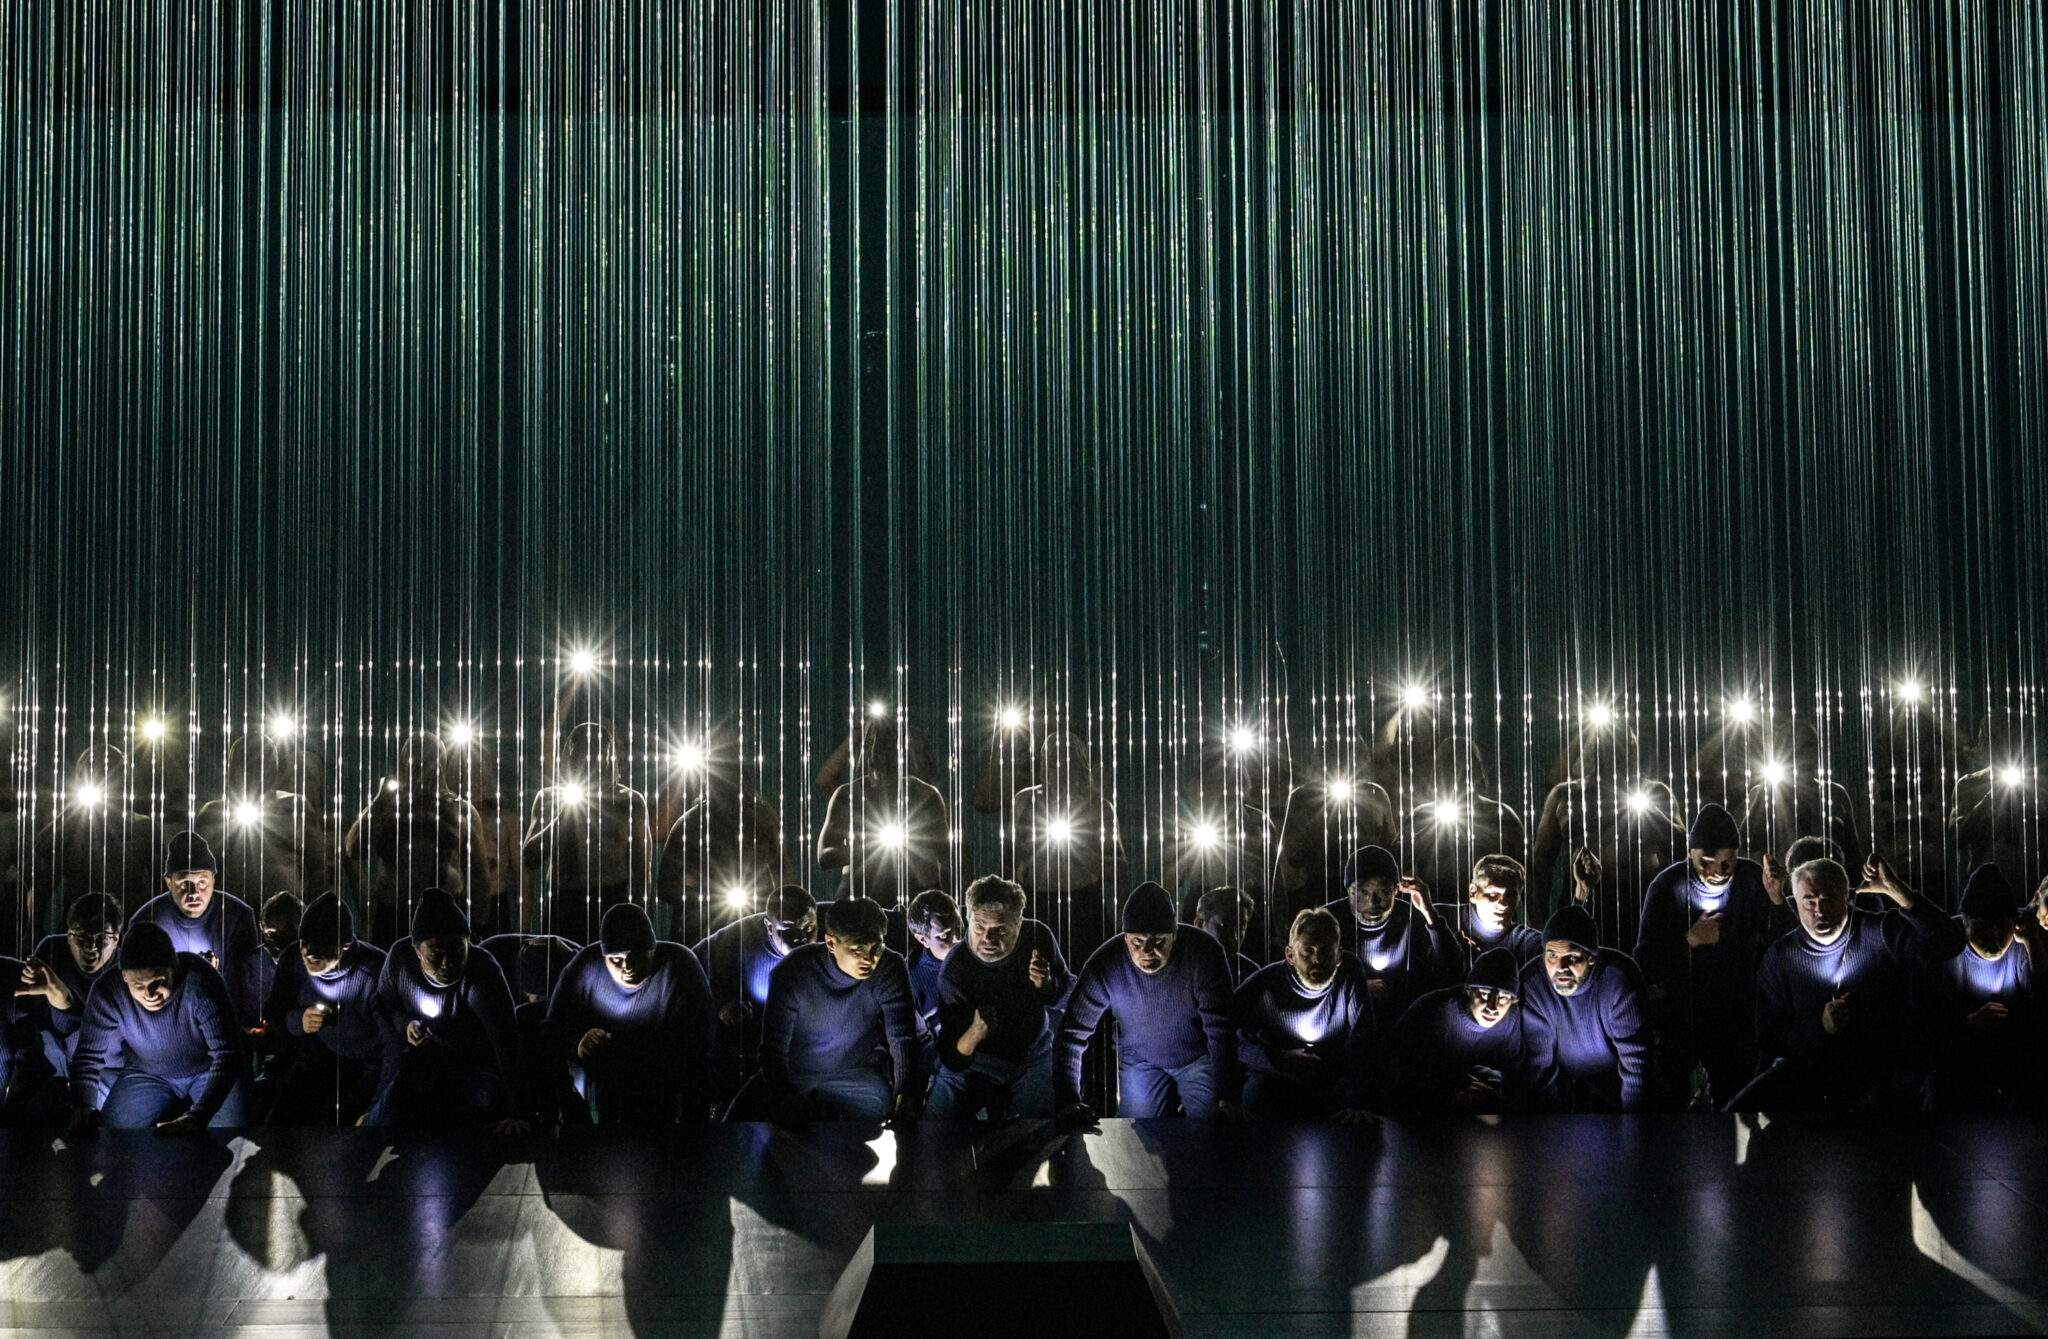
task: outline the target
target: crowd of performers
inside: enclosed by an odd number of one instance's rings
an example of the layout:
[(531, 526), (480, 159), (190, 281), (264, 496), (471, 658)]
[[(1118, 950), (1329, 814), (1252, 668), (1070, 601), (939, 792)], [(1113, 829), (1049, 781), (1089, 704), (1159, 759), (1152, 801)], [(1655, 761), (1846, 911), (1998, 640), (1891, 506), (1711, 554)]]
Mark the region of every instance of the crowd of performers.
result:
[[(1913, 882), (1841, 824), (1846, 804), (1797, 833), (1798, 796), (1703, 803), (1677, 823), (1663, 787), (1600, 806), (1583, 776), (1552, 788), (1530, 868), (1502, 849), (1449, 869), (1432, 842), (1348, 842), (1322, 883), (1285, 874), (1291, 820), (1239, 763), (1233, 817), (1200, 821), (1164, 857), (1163, 880), (1132, 883), (1113, 814), (1078, 738), (1055, 730), (984, 777), (1009, 819), (995, 874), (955, 879), (961, 847), (942, 793), (918, 774), (916, 742), (878, 720), (831, 760), (815, 864), (841, 877), (829, 901), (790, 878), (776, 810), (744, 779), (703, 789), (664, 826), (621, 777), (613, 734), (594, 722), (568, 731), (524, 825), (500, 842), (474, 778), (480, 751), (419, 735), (337, 845), (323, 849), (303, 752), (261, 736), (237, 744), (231, 791), (150, 850), (143, 882), (110, 749), (38, 838), (30, 895), (62, 923), (0, 968), (15, 987), (0, 1048), (0, 1124), (74, 1129), (338, 1124), (519, 1133), (555, 1123), (645, 1128), (726, 1120), (1053, 1118), (1079, 1126), (1100, 1116), (1334, 1120), (1352, 1125), (1427, 1113), (1675, 1110), (2039, 1112), (2048, 1098), (2048, 1021), (2034, 985), (2048, 951), (2048, 883), (2025, 888), (2008, 859), (1979, 860), (1950, 886), (1937, 859)], [(1615, 898), (1615, 852), (1656, 846), (1585, 833), (1591, 813), (1663, 831), (1670, 860)], [(1369, 836), (1388, 791), (1363, 780), (1315, 797), (1326, 849), (1339, 803)], [(1504, 805), (1474, 805), (1468, 777), (1461, 840), (1505, 832)], [(521, 869), (536, 873), (547, 923), (532, 925)]]

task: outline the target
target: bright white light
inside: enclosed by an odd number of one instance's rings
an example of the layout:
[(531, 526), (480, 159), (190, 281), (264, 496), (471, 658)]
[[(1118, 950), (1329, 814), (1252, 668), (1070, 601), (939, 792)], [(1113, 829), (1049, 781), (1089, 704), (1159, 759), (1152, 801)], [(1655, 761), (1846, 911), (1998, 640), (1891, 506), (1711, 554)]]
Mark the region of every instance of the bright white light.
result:
[(1785, 765), (1779, 762), (1773, 761), (1765, 764), (1761, 771), (1762, 778), (1766, 785), (1774, 787), (1780, 786), (1787, 780), (1789, 773)]
[(1233, 730), (1230, 735), (1230, 746), (1236, 753), (1246, 753), (1258, 750), (1260, 743), (1260, 737), (1256, 731), (1248, 727), (1241, 726)]
[(1450, 799), (1439, 799), (1434, 806), (1434, 814), (1437, 822), (1442, 825), (1454, 826), (1462, 822), (1462, 809), (1457, 801)]
[(685, 743), (678, 746), (673, 755), (673, 763), (677, 769), (688, 772), (697, 772), (705, 769), (708, 762), (706, 751), (701, 745), (694, 743)]
[(2025, 769), (2016, 765), (2009, 765), (2000, 769), (1998, 773), (1998, 780), (2005, 786), (2009, 788), (2017, 788), (2023, 786), (2027, 779), (2027, 773)]
[(153, 741), (158, 741), (164, 738), (167, 732), (167, 726), (162, 718), (153, 716), (143, 719), (140, 728), (143, 738)]
[(1354, 797), (1354, 785), (1347, 779), (1338, 778), (1329, 782), (1327, 788), (1327, 795), (1330, 800), (1337, 803), (1347, 803)]
[(386, 792), (397, 793), (400, 789), (400, 783), (395, 779), (388, 779), (385, 785)]
[(1075, 834), (1074, 824), (1067, 818), (1055, 818), (1048, 821), (1045, 828), (1045, 834), (1048, 841), (1063, 845), (1073, 841)]
[(1012, 705), (1002, 707), (998, 714), (999, 726), (1006, 731), (1014, 731), (1022, 729), (1025, 724), (1025, 714), (1019, 707)]
[(1608, 728), (1614, 721), (1614, 713), (1610, 706), (1597, 702), (1586, 710), (1585, 717), (1586, 724), (1596, 730)]
[(254, 803), (245, 801), (236, 805), (233, 812), (233, 817), (238, 824), (245, 827), (259, 825), (263, 820), (264, 812), (261, 806)]
[(724, 894), (724, 900), (727, 906), (735, 911), (746, 909), (750, 903), (750, 895), (744, 887), (735, 886), (726, 890)]
[(571, 671), (578, 676), (587, 676), (596, 670), (598, 661), (595, 653), (588, 649), (576, 649), (571, 654), (569, 661)]
[(1195, 825), (1189, 832), (1190, 841), (1199, 849), (1208, 850), (1221, 845), (1222, 837), (1220, 831), (1215, 824), (1205, 822)]
[(1626, 798), (1627, 807), (1633, 812), (1639, 814), (1646, 813), (1652, 806), (1652, 799), (1649, 793), (1639, 790), (1629, 794)]
[(1749, 723), (1755, 719), (1756, 711), (1754, 703), (1746, 697), (1732, 699), (1727, 706), (1727, 713), (1730, 719), (1738, 723)]
[(1411, 683), (1401, 688), (1400, 699), (1402, 707), (1412, 709), (1425, 706), (1429, 699), (1429, 691), (1423, 684)]
[(909, 835), (906, 826), (899, 822), (890, 822), (880, 826), (875, 833), (878, 844), (893, 849), (901, 849), (907, 846)]
[(467, 722), (456, 722), (447, 728), (447, 743), (458, 748), (465, 748), (475, 741), (476, 734), (474, 726)]
[(879, 719), (886, 717), (888, 713), (888, 704), (878, 699), (870, 702), (867, 707), (867, 713), (870, 718)]
[(300, 725), (294, 716), (286, 713), (278, 713), (271, 717), (268, 724), (268, 732), (276, 739), (288, 739), (295, 736)]
[(578, 783), (572, 782), (560, 786), (560, 796), (564, 805), (571, 806), (581, 805), (587, 796), (584, 786)]
[(1924, 686), (1915, 680), (1904, 680), (1897, 685), (1896, 692), (1900, 700), (1909, 703), (1917, 703), (1922, 700), (1925, 692)]
[(83, 807), (98, 808), (106, 799), (104, 788), (97, 784), (88, 782), (79, 786), (75, 794), (76, 802)]

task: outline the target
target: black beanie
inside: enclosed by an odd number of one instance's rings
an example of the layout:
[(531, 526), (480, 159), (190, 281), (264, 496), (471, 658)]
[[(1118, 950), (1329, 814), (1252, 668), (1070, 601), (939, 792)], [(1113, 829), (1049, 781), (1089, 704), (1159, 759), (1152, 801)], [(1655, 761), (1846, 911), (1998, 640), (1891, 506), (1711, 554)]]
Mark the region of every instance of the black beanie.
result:
[(1984, 864), (1976, 868), (1969, 876), (1961, 896), (1958, 909), (1962, 915), (1984, 919), (2013, 918), (2019, 913), (2019, 899), (2009, 879), (1995, 864)]
[(1370, 879), (1382, 878), (1398, 880), (1400, 876), (1399, 862), (1392, 852), (1383, 847), (1375, 845), (1358, 849), (1347, 859), (1343, 873), (1343, 887), (1348, 889)]
[(421, 893), (416, 902), (410, 928), (414, 943), (453, 937), (469, 937), (470, 924), (466, 915), (449, 894), (438, 888), (429, 888)]
[(600, 924), (601, 952), (607, 956), (642, 951), (651, 951), (656, 945), (656, 935), (645, 909), (630, 903), (618, 903), (606, 910)]
[(118, 954), (118, 966), (120, 971), (166, 969), (175, 968), (177, 952), (167, 932), (154, 922), (142, 921), (131, 926), (121, 939)]
[(1178, 920), (1171, 895), (1157, 882), (1145, 882), (1137, 886), (1128, 896), (1122, 908), (1121, 932), (1127, 934), (1150, 935), (1174, 934), (1177, 930)]
[(1701, 808), (1694, 819), (1687, 836), (1688, 848), (1710, 852), (1728, 849), (1740, 849), (1741, 841), (1737, 825), (1727, 809), (1718, 804), (1709, 803)]
[(208, 844), (200, 834), (189, 830), (177, 834), (171, 838), (166, 851), (163, 873), (166, 878), (190, 871), (206, 871), (219, 877), (219, 862)]
[(1563, 941), (1581, 947), (1591, 954), (1598, 949), (1597, 928), (1593, 918), (1586, 909), (1574, 903), (1560, 908), (1549, 917), (1542, 930), (1545, 942)]
[(299, 938), (302, 944), (317, 949), (344, 947), (355, 939), (354, 913), (331, 891), (319, 895), (307, 906), (300, 919)]
[(1478, 955), (1469, 970), (1466, 984), (1473, 989), (1495, 989), (1514, 992), (1518, 976), (1518, 966), (1512, 953), (1507, 948), (1494, 948)]

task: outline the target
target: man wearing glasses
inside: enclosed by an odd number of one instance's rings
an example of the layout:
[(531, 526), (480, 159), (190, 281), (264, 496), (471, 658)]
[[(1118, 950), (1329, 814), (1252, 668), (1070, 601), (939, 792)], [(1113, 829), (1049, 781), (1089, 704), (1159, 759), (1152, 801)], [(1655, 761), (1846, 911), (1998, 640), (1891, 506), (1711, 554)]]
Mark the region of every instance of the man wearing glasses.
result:
[(87, 999), (94, 984), (112, 967), (121, 941), (121, 910), (113, 898), (103, 893), (88, 893), (72, 901), (66, 919), (66, 933), (44, 937), (20, 969), (17, 997), (38, 997), (42, 1004), (28, 1007), (28, 1014), (41, 1034), (43, 1050), (58, 1075), (68, 1076)]

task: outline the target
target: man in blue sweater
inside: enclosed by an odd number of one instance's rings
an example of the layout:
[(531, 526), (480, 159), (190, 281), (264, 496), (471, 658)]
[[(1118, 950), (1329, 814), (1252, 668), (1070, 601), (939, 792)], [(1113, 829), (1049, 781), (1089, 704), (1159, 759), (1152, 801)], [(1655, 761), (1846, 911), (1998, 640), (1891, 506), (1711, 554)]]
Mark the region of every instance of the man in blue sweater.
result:
[(1232, 987), (1224, 949), (1212, 936), (1177, 922), (1172, 896), (1158, 883), (1147, 882), (1132, 891), (1122, 909), (1121, 933), (1094, 951), (1077, 977), (1058, 1037), (1055, 1061), (1058, 1119), (1071, 1127), (1092, 1124), (1096, 1114), (1080, 1097), (1083, 1054), (1107, 1015), (1117, 1022), (1118, 1114), (1135, 1120), (1184, 1113), (1190, 1117), (1240, 1119), (1243, 1081), (1236, 1053), (1236, 1032), (1230, 1011)]
[(1919, 1105), (1926, 1068), (1923, 1033), (1913, 1010), (1911, 976), (1951, 960), (1964, 949), (1965, 933), (1954, 921), (1904, 887), (1883, 858), (1872, 856), (1864, 866), (1865, 891), (1882, 894), (1892, 905), (1882, 914), (1852, 906), (1848, 872), (1829, 858), (1806, 861), (1791, 872), (1792, 896), (1800, 927), (1776, 940), (1765, 953), (1757, 980), (1757, 1034), (1764, 1071), (1732, 1104), (1739, 1110), (1786, 1110), (1830, 1113), (1913, 1109)]
[(906, 913), (906, 928), (920, 950), (907, 964), (914, 1005), (926, 1033), (935, 1033), (939, 998), (939, 979), (946, 961), (960, 945), (964, 937), (964, 925), (958, 905), (948, 893), (934, 889), (922, 892), (910, 903)]
[(1504, 854), (1488, 854), (1476, 861), (1463, 903), (1437, 907), (1437, 921), (1465, 966), (1496, 947), (1508, 950), (1518, 968), (1540, 956), (1544, 945), (1541, 931), (1516, 919), (1515, 912), (1526, 887), (1526, 872), (1522, 863)]
[(1523, 965), (1507, 947), (1497, 947), (1475, 958), (1464, 985), (1444, 988), (1421, 997), (1396, 1024), (1391, 1038), (1392, 1080), (1395, 1095), (1404, 1107), (1419, 1114), (1462, 1113), (1499, 1113), (1525, 1104), (1526, 1063), (1521, 1012), (1518, 1006), (1519, 973)]
[(1250, 894), (1234, 886), (1218, 886), (1203, 892), (1196, 901), (1194, 925), (1216, 939), (1224, 948), (1233, 991), (1260, 968), (1260, 962), (1242, 951), (1247, 931), (1257, 917), (1257, 904)]
[(1325, 908), (1309, 908), (1296, 915), (1282, 961), (1260, 969), (1238, 988), (1232, 1007), (1241, 1033), (1240, 1053), (1246, 1073), (1244, 1111), (1257, 1118), (1328, 1118), (1347, 1125), (1380, 1125), (1381, 1119), (1369, 1105), (1376, 1099), (1375, 1072), (1380, 1031), (1368, 982), (1356, 959), (1342, 949), (1338, 918)]
[(1642, 1007), (1643, 988), (1639, 971), (1627, 954), (1597, 946), (1594, 919), (1584, 907), (1570, 903), (1552, 914), (1544, 927), (1545, 955), (1523, 968), (1518, 979), (1529, 1077), (1546, 1105), (1570, 1111), (1638, 1111), (1647, 1100), (1650, 1038)]
[(488, 953), (472, 952), (469, 919), (444, 890), (429, 887), (417, 898), (409, 937), (398, 940), (387, 953), (378, 992), (401, 1042), (398, 1071), (386, 1100), (371, 1112), (368, 1123), (457, 1130), (486, 1129), (505, 1136), (532, 1131), (518, 1065), (512, 998), (502, 971)]
[(765, 1008), (770, 974), (789, 952), (812, 941), (816, 937), (817, 909), (813, 896), (800, 886), (786, 885), (767, 895), (762, 912), (736, 920), (699, 942), (692, 950), (707, 974), (714, 1014), (712, 1077), (714, 1101), (728, 1104), (757, 1059), (761, 1019)]
[(173, 1135), (244, 1124), (242, 1039), (225, 983), (205, 957), (176, 950), (168, 933), (151, 921), (130, 925), (118, 957), (119, 976), (102, 977), (89, 997), (71, 1067), (72, 1129), (81, 1134), (96, 1128), (154, 1128), (158, 1134)]
[(166, 891), (143, 905), (130, 920), (130, 930), (142, 923), (155, 923), (166, 931), (177, 951), (205, 957), (228, 985), (239, 1026), (250, 1026), (260, 1019), (265, 1001), (261, 988), (260, 935), (255, 912), (246, 902), (218, 887), (218, 859), (198, 833), (186, 831), (171, 838), (163, 866)]
[(1678, 1110), (1694, 1103), (1696, 1068), (1704, 1070), (1706, 1081), (1700, 1105), (1711, 1108), (1726, 1104), (1753, 1077), (1755, 1061), (1755, 986), (1757, 969), (1770, 942), (1791, 927), (1779, 880), (1757, 862), (1739, 857), (1740, 838), (1734, 818), (1720, 805), (1706, 804), (1689, 829), (1687, 858), (1662, 870), (1650, 884), (1644, 896), (1635, 956), (1647, 989), (1646, 1002), (1656, 1044), (1656, 1073), (1664, 1105)]
[(907, 1114), (916, 1072), (916, 1018), (902, 957), (882, 944), (889, 922), (881, 905), (866, 897), (842, 896), (824, 908), (824, 941), (794, 949), (772, 972), (762, 1033), (761, 1068), (734, 1103), (728, 1120), (850, 1120), (873, 1122)]
[(658, 941), (647, 913), (635, 904), (617, 903), (603, 912), (599, 941), (579, 951), (563, 973), (549, 1005), (546, 1033), (568, 1051), (571, 1080), (586, 1106), (589, 1122), (601, 1126), (656, 1128), (703, 1121), (707, 1111), (711, 994), (701, 964), (683, 945)]
[(387, 1095), (398, 1073), (400, 1026), (391, 1018), (378, 988), (387, 959), (382, 951), (357, 939), (353, 911), (331, 891), (315, 898), (300, 920), (295, 944), (283, 952), (265, 1015), (267, 1031), (289, 1039), (289, 1047), (258, 1086), (268, 1090), (269, 1123), (287, 1126), (348, 1126), (360, 1123)]
[(1377, 1017), (1394, 1020), (1420, 995), (1456, 979), (1462, 964), (1435, 924), (1426, 889), (1418, 880), (1403, 877), (1394, 854), (1381, 846), (1367, 846), (1351, 854), (1344, 871), (1345, 897), (1326, 906), (1344, 929), (1346, 945), (1363, 969)]
[(44, 938), (20, 969), (17, 996), (41, 1034), (43, 1051), (57, 1075), (66, 1077), (89, 994), (99, 979), (113, 970), (121, 937), (121, 918), (119, 906), (107, 894), (91, 893), (74, 899), (66, 915), (66, 933)]
[(1050, 1118), (1053, 1114), (1052, 1033), (1073, 979), (1050, 928), (1024, 916), (1026, 894), (1020, 885), (993, 874), (977, 880), (966, 889), (967, 951), (952, 953), (942, 971), (937, 1047), (939, 1066), (927, 1111), (936, 1118)]
[[(44, 1034), (37, 1021), (48, 1012), (31, 996), (23, 995), (0, 997), (0, 1128), (38, 1125), (60, 1118), (64, 1112), (61, 1083), (41, 1041)], [(34, 975), (26, 962), (0, 955), (0, 983)]]
[(2018, 936), (2016, 930), (2022, 911), (2016, 891), (1999, 866), (1986, 864), (1971, 872), (1959, 903), (1959, 919), (1967, 942), (1962, 952), (1931, 970), (1926, 981), (1929, 1020), (1937, 1043), (1932, 1092), (1937, 1109), (1987, 1114), (2040, 1111), (2048, 1075), (2048, 1020), (2039, 991), (2038, 935)]

